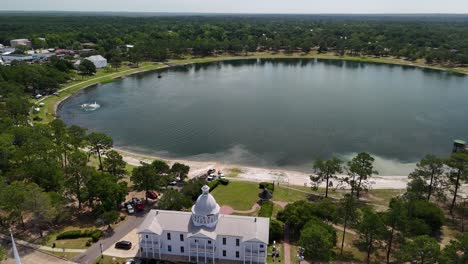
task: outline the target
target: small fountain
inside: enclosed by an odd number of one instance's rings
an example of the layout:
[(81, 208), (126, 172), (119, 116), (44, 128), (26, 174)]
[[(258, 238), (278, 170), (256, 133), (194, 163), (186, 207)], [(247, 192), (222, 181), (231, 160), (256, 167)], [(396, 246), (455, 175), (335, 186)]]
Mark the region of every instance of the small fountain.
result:
[(93, 103), (88, 103), (90, 104), (86, 103), (81, 105), (81, 108), (86, 111), (93, 111), (98, 109), (99, 107), (100, 109), (100, 105), (95, 102)]

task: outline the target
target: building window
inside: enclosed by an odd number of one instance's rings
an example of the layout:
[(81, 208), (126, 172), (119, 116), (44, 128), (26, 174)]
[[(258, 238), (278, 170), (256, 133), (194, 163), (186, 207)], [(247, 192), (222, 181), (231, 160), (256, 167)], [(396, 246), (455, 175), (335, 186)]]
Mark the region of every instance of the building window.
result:
[(172, 248), (171, 245), (168, 245), (168, 252), (172, 252)]
[(180, 234), (180, 241), (184, 241), (184, 235), (182, 234)]
[(198, 243), (198, 241), (199, 240), (195, 239), (195, 243)]
[(208, 240), (208, 244), (211, 244), (213, 242), (210, 240)]
[(222, 244), (225, 245), (226, 245), (226, 238), (224, 237), (222, 241)]
[(171, 233), (167, 233), (167, 240), (171, 240)]
[(237, 258), (241, 257), (239, 255), (239, 251), (236, 251), (236, 258)]
[(226, 257), (226, 250), (223, 250), (222, 255), (223, 253), (223, 257)]
[(236, 239), (236, 246), (240, 246), (240, 239)]
[(148, 235), (145, 235), (146, 239), (148, 239)]
[(180, 248), (180, 252), (183, 253), (184, 253), (184, 247), (182, 245)]
[(261, 243), (260, 248), (264, 248), (264, 245), (262, 244)]

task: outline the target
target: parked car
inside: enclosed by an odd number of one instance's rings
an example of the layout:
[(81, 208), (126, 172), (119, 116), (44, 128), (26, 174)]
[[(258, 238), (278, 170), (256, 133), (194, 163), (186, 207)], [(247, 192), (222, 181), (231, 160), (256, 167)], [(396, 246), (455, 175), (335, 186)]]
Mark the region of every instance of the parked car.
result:
[(145, 207), (144, 207), (143, 203), (139, 202), (141, 203), (137, 203), (135, 206), (137, 212), (139, 212), (144, 211)]
[(176, 186), (177, 185), (177, 181), (172, 181), (168, 183), (170, 184), (168, 185), (172, 186)]
[(216, 178), (210, 175), (206, 178), (208, 182), (209, 181), (212, 181)]
[(135, 211), (132, 205), (131, 204), (127, 204), (126, 207), (126, 209), (129, 214), (133, 214)]
[(158, 194), (156, 192), (152, 191), (147, 191), (146, 193), (147, 197), (154, 200), (158, 198)]
[(132, 243), (129, 241), (120, 241), (115, 244), (115, 248), (119, 249), (130, 250), (132, 247)]
[(127, 260), (126, 260), (125, 264), (141, 264), (142, 262), (142, 260), (140, 259), (129, 259)]
[(220, 179), (224, 179), (225, 178), (224, 174), (219, 172), (218, 175), (219, 180)]
[(134, 197), (133, 197), (131, 202), (133, 206), (137, 207), (136, 206), (136, 204), (143, 202), (141, 200), (141, 199)]

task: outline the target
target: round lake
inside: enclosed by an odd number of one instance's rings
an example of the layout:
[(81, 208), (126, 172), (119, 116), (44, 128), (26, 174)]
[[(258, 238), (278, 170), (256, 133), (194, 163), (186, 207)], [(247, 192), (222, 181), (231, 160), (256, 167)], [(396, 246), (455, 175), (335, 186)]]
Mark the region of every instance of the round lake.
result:
[[(74, 124), (111, 135), (117, 147), (170, 158), (185, 158), (197, 160), (218, 160), (223, 162), (262, 166), (275, 166), (291, 168), (309, 168), (315, 157), (327, 158), (334, 154), (346, 158), (356, 152), (367, 151), (386, 161), (380, 164), (380, 174), (399, 174), (397, 163), (413, 163), (428, 153), (445, 156), (450, 153), (453, 138), (468, 138), (468, 124), (466, 116), (468, 109), (468, 78), (462, 75), (432, 70), (411, 67), (329, 60), (299, 59), (283, 59), (279, 60), (240, 60), (176, 67), (160, 72), (163, 78), (158, 78), (159, 72), (149, 72), (127, 77), (120, 81), (92, 87), (81, 91), (64, 102), (59, 109), (59, 116), (68, 124)], [(85, 103), (97, 102), (101, 107), (93, 111), (84, 111), (80, 106)]]

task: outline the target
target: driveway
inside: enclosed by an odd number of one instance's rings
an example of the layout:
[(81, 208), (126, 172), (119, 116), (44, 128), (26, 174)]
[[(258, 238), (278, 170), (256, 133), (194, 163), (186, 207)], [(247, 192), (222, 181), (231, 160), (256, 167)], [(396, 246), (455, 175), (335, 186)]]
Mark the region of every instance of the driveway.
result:
[(91, 246), (87, 251), (73, 258), (73, 262), (74, 261), (81, 264), (90, 264), (94, 262), (101, 254), (101, 250), (100, 245), (102, 244), (103, 251), (105, 251), (112, 247), (112, 249), (117, 241), (123, 240), (123, 238), (133, 230), (139, 227), (143, 221), (147, 212), (133, 215), (128, 215), (126, 221), (115, 227), (112, 233), (105, 235), (105, 237), (96, 243)]
[(132, 244), (132, 249), (128, 250), (117, 249), (113, 246), (104, 251), (104, 255), (109, 256), (121, 258), (135, 258), (138, 252), (138, 240), (137, 229), (133, 229), (131, 232), (124, 236), (121, 240), (130, 241)]
[[(22, 264), (41, 264), (45, 263), (50, 264), (73, 264), (74, 262), (67, 261), (50, 254), (36, 250), (36, 249), (19, 245), (17, 244), (18, 253), (19, 253)], [(0, 260), (1, 264), (16, 264), (12, 252), (11, 247), (11, 243), (9, 244), (3, 244), (8, 251), (7, 260), (1, 261)]]

